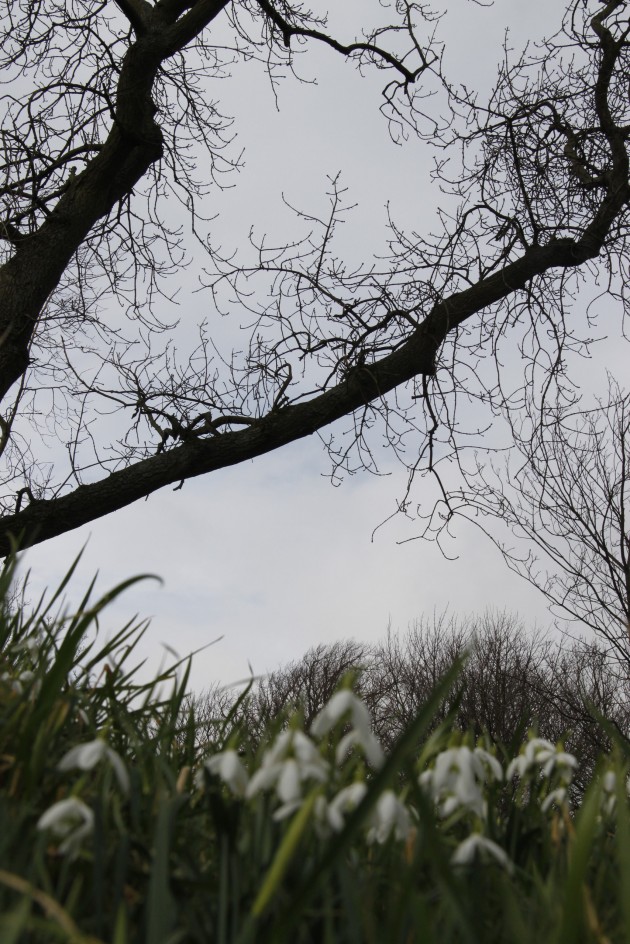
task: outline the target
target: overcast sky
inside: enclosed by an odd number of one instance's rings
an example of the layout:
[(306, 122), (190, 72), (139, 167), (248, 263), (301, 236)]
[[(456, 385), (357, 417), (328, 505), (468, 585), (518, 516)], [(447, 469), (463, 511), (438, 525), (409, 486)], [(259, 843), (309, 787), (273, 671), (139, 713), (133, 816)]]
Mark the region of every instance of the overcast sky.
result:
[[(222, 635), (222, 640), (195, 659), (192, 684), (198, 690), (215, 681), (229, 683), (300, 656), (311, 645), (346, 637), (372, 641), (382, 637), (389, 625), (403, 631), (415, 617), (448, 607), (454, 613), (482, 612), (487, 606), (517, 611), (530, 626), (550, 624), (543, 597), (507, 570), (496, 549), (471, 525), (462, 524), (448, 550), (458, 560), (445, 560), (437, 546), (418, 541), (399, 543), (419, 532), (418, 526), (398, 518), (372, 534), (395, 509), (406, 482), (405, 471), (384, 456), (385, 476), (356, 475), (335, 489), (328, 481), (329, 461), (316, 437), (255, 461), (186, 483), (181, 491), (164, 490), (127, 509), (29, 551), (24, 564), (32, 569), (32, 593), (56, 583), (80, 548), (87, 547), (70, 595), (74, 600), (97, 569), (101, 593), (135, 573), (153, 573), (163, 577), (163, 586), (148, 582), (131, 589), (103, 621), (104, 630), (116, 628), (133, 613), (153, 618), (143, 649), (156, 663), (165, 643), (183, 655)], [(295, 224), (282, 203), (282, 195), (304, 209), (323, 211), (329, 176), (339, 172), (357, 209), (344, 227), (343, 244), (352, 261), (366, 260), (385, 247), (386, 203), (400, 221), (419, 230), (429, 229), (439, 196), (428, 177), (432, 154), (416, 139), (396, 147), (378, 110), (383, 72), (362, 77), (331, 50), (311, 50), (299, 66), (304, 77), (317, 79), (317, 85), (300, 85), (289, 76), (282, 84), (277, 112), (273, 96), (256, 65), (234, 68), (234, 76), (212, 93), (233, 116), (246, 163), (232, 190), (212, 195), (212, 211), (222, 214), (213, 225), (216, 240), (228, 248), (244, 247), (250, 227), (277, 237)], [(505, 26), (511, 25), (513, 46), (554, 31), (564, 5), (556, 0), (498, 0), (492, 9), (457, 0), (442, 28), (450, 44), (445, 63), (456, 79), (488, 89), (499, 58)], [(210, 315), (204, 295), (184, 295), (186, 325)], [(363, 3), (346, 4), (337, 22), (348, 40)]]

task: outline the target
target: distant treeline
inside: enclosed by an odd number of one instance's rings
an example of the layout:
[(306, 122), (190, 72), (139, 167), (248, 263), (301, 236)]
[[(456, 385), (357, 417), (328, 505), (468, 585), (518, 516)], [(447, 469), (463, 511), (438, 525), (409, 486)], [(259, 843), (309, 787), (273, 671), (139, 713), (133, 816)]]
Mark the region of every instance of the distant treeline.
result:
[(486, 733), (494, 741), (516, 749), (529, 728), (553, 742), (563, 739), (566, 749), (579, 757), (583, 783), (575, 782), (578, 790), (588, 783), (598, 756), (612, 745), (595, 718), (602, 717), (625, 735), (630, 729), (630, 671), (600, 643), (567, 636), (553, 638), (539, 631), (531, 632), (520, 618), (510, 613), (488, 611), (484, 615), (462, 619), (444, 614), (417, 620), (404, 635), (388, 631), (384, 640), (373, 645), (349, 639), (313, 647), (302, 658), (254, 681), (241, 699), (233, 688), (216, 686), (193, 699), (200, 743), (209, 738), (218, 719), (222, 722), (230, 715), (255, 743), (269, 736), (270, 726), (281, 723), (295, 707), (303, 713), (305, 731), (348, 673), (353, 673), (355, 689), (371, 710), (375, 732), (387, 751), (415, 717), (437, 683), (458, 656), (469, 653), (462, 674), (432, 721), (435, 729), (451, 714), (452, 727), (480, 735)]

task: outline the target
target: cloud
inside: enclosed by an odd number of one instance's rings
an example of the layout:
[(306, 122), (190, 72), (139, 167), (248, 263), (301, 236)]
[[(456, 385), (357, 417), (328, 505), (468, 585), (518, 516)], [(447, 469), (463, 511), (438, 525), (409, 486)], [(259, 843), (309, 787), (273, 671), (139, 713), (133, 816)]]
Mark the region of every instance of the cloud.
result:
[(136, 573), (155, 573), (165, 579), (162, 588), (152, 581), (135, 586), (116, 602), (103, 620), (103, 633), (116, 628), (135, 613), (153, 618), (142, 649), (154, 667), (162, 659), (164, 643), (183, 656), (222, 635), (224, 639), (195, 658), (192, 682), (197, 690), (215, 681), (226, 683), (248, 676), (250, 663), (255, 673), (263, 673), (290, 659), (298, 658), (309, 646), (346, 637), (373, 640), (383, 637), (390, 619), (394, 628), (404, 629), (416, 616), (449, 607), (452, 612), (482, 611), (487, 605), (519, 611), (529, 621), (546, 622), (543, 598), (507, 570), (500, 557), (471, 525), (449, 549), (460, 555), (458, 561), (445, 561), (436, 545), (415, 542), (398, 545), (395, 540), (410, 535), (397, 520), (371, 539), (372, 531), (395, 508), (395, 479), (357, 475), (334, 489), (323, 475), (327, 462), (318, 442), (314, 440), (186, 484), (181, 491), (162, 490), (150, 499), (27, 552), (25, 563), (33, 569), (33, 593), (59, 580), (73, 556), (88, 542), (73, 589), (75, 602), (94, 571), (99, 570), (98, 593)]

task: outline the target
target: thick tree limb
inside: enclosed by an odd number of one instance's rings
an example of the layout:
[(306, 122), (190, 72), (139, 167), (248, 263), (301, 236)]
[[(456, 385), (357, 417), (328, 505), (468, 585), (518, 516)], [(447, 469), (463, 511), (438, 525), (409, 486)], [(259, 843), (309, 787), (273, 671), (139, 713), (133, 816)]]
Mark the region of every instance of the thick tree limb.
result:
[(165, 486), (246, 461), (313, 434), (416, 376), (434, 373), (436, 355), (447, 334), (479, 311), (526, 286), (531, 279), (553, 267), (572, 267), (597, 252), (569, 241), (529, 249), (521, 258), (485, 280), (438, 303), (419, 327), (399, 349), (375, 363), (353, 369), (341, 383), (307, 402), (287, 406), (256, 421), (243, 430), (188, 442), (112, 473), (102, 481), (81, 486), (65, 496), (32, 503), (15, 514), (0, 519), (0, 554), (10, 553), (12, 537), (23, 547), (57, 536), (124, 507)]
[[(69, 177), (65, 191), (54, 208), (35, 233), (15, 241), (16, 251), (0, 271), (0, 401), (4, 398), (11, 387), (27, 369), (29, 361), (28, 348), (42, 310), (74, 255), (88, 236), (92, 227), (130, 193), (152, 164), (161, 158), (163, 150), (162, 132), (154, 119), (155, 108), (150, 94), (161, 62), (173, 53), (175, 46), (185, 44), (189, 31), (177, 24), (173, 36), (154, 15), (151, 32), (146, 36), (147, 14), (143, 13), (144, 19), (143, 34), (130, 47), (124, 59), (118, 83), (114, 123), (104, 144), (82, 172)], [(195, 6), (196, 27), (201, 28), (200, 19), (209, 23), (226, 5), (229, 0), (203, 0)]]
[(146, 0), (115, 0), (116, 4), (129, 21), (137, 36), (139, 36), (147, 32), (153, 8)]

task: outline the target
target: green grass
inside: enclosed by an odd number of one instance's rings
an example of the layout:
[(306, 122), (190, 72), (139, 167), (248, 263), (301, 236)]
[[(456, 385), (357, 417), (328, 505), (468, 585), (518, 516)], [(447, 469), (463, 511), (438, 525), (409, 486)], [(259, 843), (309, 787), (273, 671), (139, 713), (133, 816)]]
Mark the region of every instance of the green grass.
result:
[[(502, 747), (451, 732), (448, 722), (427, 737), (435, 713), (462, 667), (455, 664), (382, 763), (359, 702), (346, 694), (313, 732), (303, 732), (299, 713), (276, 719), (262, 743), (255, 743), (230, 715), (210, 727), (210, 741), (199, 749), (194, 710), (186, 700), (189, 663), (174, 664), (149, 683), (139, 681), (136, 648), (146, 626), (130, 623), (101, 644), (97, 625), (105, 606), (132, 581), (93, 603), (89, 589), (76, 613), (66, 615), (58, 608), (74, 566), (58, 592), (32, 610), (3, 608), (0, 620), (0, 941), (4, 944), (65, 941), (122, 944), (313, 942), (402, 942), (484, 942), (630, 943), (630, 825), (626, 779), (627, 744), (618, 736), (614, 756), (602, 757), (592, 783), (582, 798), (571, 793), (571, 765), (559, 748), (532, 741), (520, 764), (520, 776), (504, 777), (511, 757)], [(67, 800), (82, 819), (77, 829), (54, 818)], [(474, 835), (478, 854), (461, 865), (456, 861), (469, 847)], [(0, 597), (7, 598), (12, 568), (0, 578)]]

